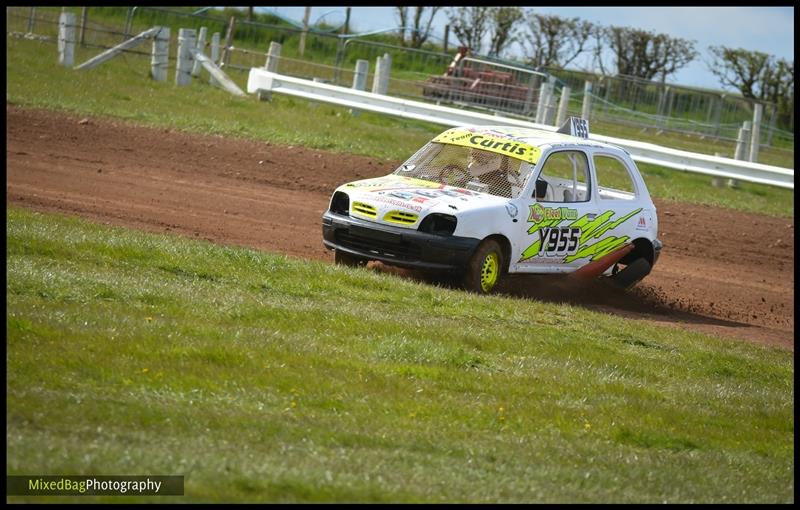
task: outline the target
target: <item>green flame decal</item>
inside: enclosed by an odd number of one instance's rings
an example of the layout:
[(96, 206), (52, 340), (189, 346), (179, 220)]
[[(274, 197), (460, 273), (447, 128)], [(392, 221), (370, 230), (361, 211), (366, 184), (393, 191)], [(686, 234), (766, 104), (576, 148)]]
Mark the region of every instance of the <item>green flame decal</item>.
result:
[[(615, 213), (611, 209), (590, 220), (588, 213), (574, 221), (564, 226), (581, 229), (580, 248), (573, 254), (565, 257), (562, 262), (567, 263), (590, 256), (589, 262), (595, 260), (613, 251), (626, 242), (630, 236), (616, 237), (612, 236), (591, 244), (586, 244), (589, 240), (597, 238), (619, 226), (643, 209), (639, 208), (614, 221), (609, 221)], [(553, 219), (534, 224), (528, 229), (528, 235), (533, 234), (546, 227), (557, 227), (567, 219)], [(541, 238), (537, 240), (523, 251), (520, 262), (538, 255), (540, 250)]]

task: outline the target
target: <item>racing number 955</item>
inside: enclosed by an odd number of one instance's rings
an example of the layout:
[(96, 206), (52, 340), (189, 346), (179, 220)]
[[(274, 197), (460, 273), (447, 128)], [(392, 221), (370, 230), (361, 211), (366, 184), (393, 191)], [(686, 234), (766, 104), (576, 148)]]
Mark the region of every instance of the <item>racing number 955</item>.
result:
[(559, 255), (572, 254), (577, 250), (581, 234), (580, 228), (564, 227), (552, 227), (550, 228), (544, 228), (540, 230), (540, 234), (541, 238), (539, 255)]

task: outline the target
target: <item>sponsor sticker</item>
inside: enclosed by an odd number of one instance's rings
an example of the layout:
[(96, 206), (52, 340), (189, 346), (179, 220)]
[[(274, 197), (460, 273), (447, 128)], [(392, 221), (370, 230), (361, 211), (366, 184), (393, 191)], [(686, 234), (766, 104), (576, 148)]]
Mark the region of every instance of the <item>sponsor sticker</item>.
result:
[(538, 161), (542, 151), (537, 147), (517, 140), (512, 138), (492, 135), (485, 132), (480, 132), (455, 128), (444, 132), (431, 141), (435, 142), (479, 149), (500, 154), (511, 157), (534, 164)]
[(550, 221), (555, 220), (577, 219), (577, 210), (564, 207), (554, 208), (546, 208), (537, 203), (530, 206), (530, 213), (528, 221), (536, 224), (546, 220)]
[(421, 212), (422, 208), (420, 205), (409, 203), (405, 201), (392, 198), (385, 196), (377, 195), (379, 196), (371, 197), (373, 201), (385, 203), (396, 206), (401, 207), (417, 212)]

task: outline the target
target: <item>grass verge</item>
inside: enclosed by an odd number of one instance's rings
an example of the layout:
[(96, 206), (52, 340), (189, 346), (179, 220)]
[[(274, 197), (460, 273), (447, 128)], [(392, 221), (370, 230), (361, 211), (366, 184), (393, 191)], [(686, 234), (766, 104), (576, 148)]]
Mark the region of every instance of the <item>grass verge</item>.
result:
[[(186, 476), (186, 501), (353, 502), (793, 502), (794, 492), (793, 362), (790, 352), (625, 320), (568, 306), (499, 297), (480, 297), (370, 272), (175, 237), (106, 227), (71, 218), (7, 208), (7, 474), (181, 474)], [(90, 501), (96, 498), (51, 497), (47, 501)], [(42, 499), (9, 497), (10, 502)]]

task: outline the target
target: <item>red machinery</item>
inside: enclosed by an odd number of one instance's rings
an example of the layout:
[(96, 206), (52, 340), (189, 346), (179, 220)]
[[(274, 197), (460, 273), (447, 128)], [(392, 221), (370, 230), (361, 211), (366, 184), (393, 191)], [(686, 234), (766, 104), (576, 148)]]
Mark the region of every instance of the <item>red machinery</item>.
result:
[(443, 76), (432, 76), (423, 84), (423, 95), (430, 98), (494, 108), (514, 112), (524, 113), (530, 106), (532, 91), (530, 86), (519, 84), (515, 79), (512, 73), (489, 70), (483, 71), (458, 64), (468, 54), (469, 48), (461, 46)]

